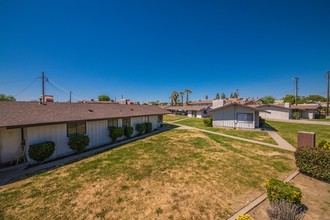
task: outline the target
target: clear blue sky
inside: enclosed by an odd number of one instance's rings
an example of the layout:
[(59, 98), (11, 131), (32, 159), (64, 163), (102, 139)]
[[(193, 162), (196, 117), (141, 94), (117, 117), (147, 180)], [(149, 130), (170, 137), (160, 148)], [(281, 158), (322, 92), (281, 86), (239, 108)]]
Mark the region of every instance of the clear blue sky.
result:
[[(315, 94), (326, 95), (326, 71), (330, 69), (330, 1), (281, 0), (267, 1), (242, 0), (210, 1), (150, 0), (128, 1), (124, 0), (112, 1), (55, 1), (35, 0), (8, 1), (0, 0), (0, 93), (15, 95), (18, 100), (38, 99), (40, 95), (40, 80), (33, 81), (44, 71), (49, 80), (66, 91), (72, 91), (75, 99), (97, 99), (98, 94), (105, 94), (118, 99), (122, 96), (138, 101), (162, 100), (166, 101), (173, 90), (192, 89), (191, 99), (204, 99), (205, 94), (214, 99), (216, 92), (228, 94), (238, 88), (242, 97), (258, 97), (269, 95), (279, 98), (286, 94), (294, 92), (293, 76), (299, 77), (299, 95)], [(55, 100), (59, 101), (68, 100), (68, 95), (47, 82), (46, 93), (55, 95)]]

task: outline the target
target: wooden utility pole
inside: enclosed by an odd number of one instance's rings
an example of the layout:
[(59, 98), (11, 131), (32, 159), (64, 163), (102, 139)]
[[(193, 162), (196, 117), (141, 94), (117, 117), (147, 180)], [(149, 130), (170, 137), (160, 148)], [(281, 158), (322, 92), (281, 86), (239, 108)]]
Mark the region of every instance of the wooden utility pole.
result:
[(297, 77), (294, 78), (295, 84), (295, 104), (297, 107), (298, 101), (298, 82), (299, 78)]
[(69, 101), (71, 104), (72, 98), (72, 92), (70, 90), (70, 97)]
[(329, 92), (330, 78), (330, 71), (327, 71), (327, 114), (329, 117)]
[(42, 72), (42, 102), (45, 102), (45, 83), (44, 80), (45, 82), (44, 72)]

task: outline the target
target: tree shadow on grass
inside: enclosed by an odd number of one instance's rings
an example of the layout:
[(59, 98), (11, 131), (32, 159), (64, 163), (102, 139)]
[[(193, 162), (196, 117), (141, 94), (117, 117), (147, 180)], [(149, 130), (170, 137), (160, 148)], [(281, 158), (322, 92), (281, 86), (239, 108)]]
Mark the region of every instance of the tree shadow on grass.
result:
[(273, 131), (279, 131), (277, 129), (273, 127), (269, 124), (266, 122), (264, 122), (261, 128), (264, 130)]

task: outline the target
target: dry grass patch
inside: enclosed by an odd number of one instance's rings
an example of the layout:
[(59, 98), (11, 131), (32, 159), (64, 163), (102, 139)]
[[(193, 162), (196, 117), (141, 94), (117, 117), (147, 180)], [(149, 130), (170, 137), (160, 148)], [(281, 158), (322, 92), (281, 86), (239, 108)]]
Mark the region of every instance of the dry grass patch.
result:
[[(141, 140), (84, 160), (0, 188), (0, 215), (4, 218), (21, 219), (19, 218), (36, 219), (40, 218), (59, 219), (123, 218), (128, 219), (187, 218), (224, 219), (255, 198), (264, 191), (262, 184), (265, 180), (271, 177), (283, 178), (291, 173), (295, 168), (292, 153), (229, 139), (193, 130), (172, 130)], [(275, 151), (276, 155), (270, 154)]]

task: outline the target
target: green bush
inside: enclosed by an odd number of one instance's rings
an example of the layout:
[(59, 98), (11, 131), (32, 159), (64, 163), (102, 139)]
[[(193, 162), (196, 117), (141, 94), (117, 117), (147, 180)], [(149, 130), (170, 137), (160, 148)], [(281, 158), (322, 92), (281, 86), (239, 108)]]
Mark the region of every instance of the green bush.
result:
[(145, 130), (146, 133), (150, 133), (152, 130), (152, 123), (148, 122), (146, 123), (145, 124), (146, 127)]
[(293, 112), (293, 118), (297, 120), (300, 119), (300, 113), (298, 112)]
[(280, 200), (283, 200), (290, 203), (299, 205), (301, 204), (301, 200), (302, 194), (299, 188), (294, 186), (289, 183), (273, 178), (272, 178), (267, 181), (266, 180), (265, 186), (267, 190), (268, 199), (272, 202)]
[(319, 148), (303, 147), (298, 147), (295, 153), (296, 164), (299, 168), (301, 172), (316, 178), (329, 181), (330, 179), (330, 150), (323, 149)]
[(209, 118), (204, 118), (203, 121), (205, 126), (212, 127), (212, 118), (208, 117)]
[(30, 158), (40, 163), (41, 162), (42, 162), (48, 158), (52, 155), (55, 149), (55, 143), (51, 141), (46, 141), (48, 142), (43, 142), (38, 144), (34, 144), (29, 146), (28, 154)]
[(264, 119), (261, 117), (259, 117), (259, 127), (263, 127), (265, 124), (265, 119)]
[(146, 124), (144, 123), (142, 124), (137, 124), (135, 128), (138, 133), (138, 135), (139, 135), (143, 134), (146, 129)]
[(116, 142), (116, 140), (124, 135), (124, 128), (118, 127), (111, 127), (109, 133), (109, 137), (113, 140), (111, 141)]
[(124, 135), (128, 138), (130, 138), (133, 133), (134, 130), (133, 127), (129, 126), (125, 126), (124, 129)]
[(328, 150), (330, 150), (330, 140), (323, 140), (318, 144), (318, 148)]
[(88, 136), (89, 135), (79, 134), (75, 134), (77, 135), (70, 136), (69, 139), (68, 144), (71, 149), (77, 152), (81, 152), (85, 150), (88, 145), (89, 145), (90, 139)]

